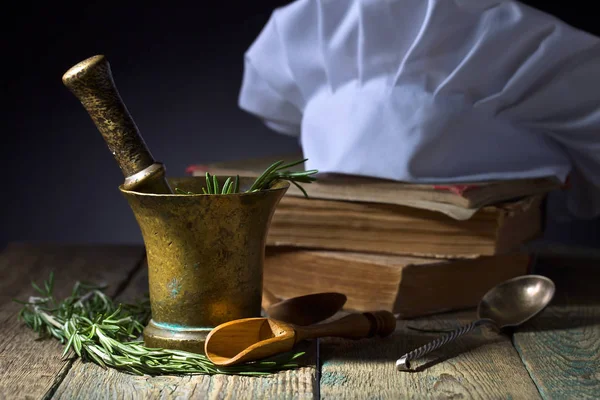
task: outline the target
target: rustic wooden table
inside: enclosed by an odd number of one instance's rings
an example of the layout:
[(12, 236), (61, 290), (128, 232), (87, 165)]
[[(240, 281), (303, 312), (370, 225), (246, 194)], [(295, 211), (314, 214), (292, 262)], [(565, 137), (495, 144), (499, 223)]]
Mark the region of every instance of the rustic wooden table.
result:
[(427, 329), (447, 329), (474, 318), (475, 311), (442, 314), (432, 317), (399, 322), (395, 335), (384, 339), (352, 341), (329, 339), (306, 344), (308, 352), (300, 369), (282, 372), (265, 377), (216, 376), (157, 377), (134, 376), (71, 359), (61, 360), (61, 345), (53, 340), (36, 340), (36, 335), (17, 321), (18, 304), (11, 302), (13, 298), (26, 298), (33, 293), (29, 281), (43, 281), (53, 269), (57, 275), (56, 288), (58, 296), (66, 294), (76, 279), (109, 283), (111, 294), (125, 300), (132, 300), (148, 290), (143, 247), (132, 246), (73, 246), (12, 243), (4, 250), (0, 258), (0, 384), (0, 399), (34, 398), (91, 399), (120, 398), (221, 398), (244, 399), (248, 398), (305, 399), (320, 398), (343, 399), (460, 398), (496, 399), (600, 399), (600, 268), (573, 271), (568, 264), (549, 269), (544, 273), (554, 279), (558, 292), (551, 306), (526, 326), (511, 334), (500, 334), (490, 330), (479, 330), (434, 353), (416, 365), (417, 372), (396, 372), (394, 364), (400, 355), (430, 340), (436, 335), (408, 329), (407, 325)]

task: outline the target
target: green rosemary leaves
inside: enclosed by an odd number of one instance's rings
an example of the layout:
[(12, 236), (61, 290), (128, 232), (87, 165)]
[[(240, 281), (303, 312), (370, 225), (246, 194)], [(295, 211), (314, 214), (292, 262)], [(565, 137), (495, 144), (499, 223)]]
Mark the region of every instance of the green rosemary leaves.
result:
[(14, 300), (24, 305), (19, 314), (19, 318), (42, 337), (54, 337), (65, 345), (63, 356), (67, 355), (71, 350), (84, 360), (91, 361), (105, 368), (110, 367), (138, 375), (187, 374), (225, 374), (256, 375), (267, 374), (299, 366), (293, 361), (305, 353), (285, 354), (264, 361), (246, 364), (234, 367), (218, 367), (211, 363), (206, 356), (182, 351), (146, 347), (139, 338), (145, 325), (150, 317), (150, 308), (148, 299), (132, 304), (117, 304), (104, 293), (105, 287), (78, 282), (74, 286), (70, 296), (60, 301), (55, 300), (53, 296), (54, 277), (52, 273), (42, 287), (32, 282), (33, 287), (40, 296), (32, 296), (25, 302)]
[[(317, 179), (313, 176), (319, 171), (315, 170), (293, 172), (286, 170), (292, 167), (304, 163), (307, 159), (301, 160), (286, 164), (281, 160), (274, 163), (270, 166), (260, 175), (246, 192), (254, 192), (270, 188), (273, 183), (278, 180), (287, 180), (299, 188), (306, 197), (308, 197), (307, 193), (299, 183), (311, 183)], [(206, 176), (206, 187), (202, 187), (203, 194), (226, 194), (239, 193), (239, 175), (233, 179), (228, 177), (221, 187), (216, 176), (212, 176), (207, 171)], [(194, 193), (175, 188), (175, 193), (180, 194), (194, 194)]]

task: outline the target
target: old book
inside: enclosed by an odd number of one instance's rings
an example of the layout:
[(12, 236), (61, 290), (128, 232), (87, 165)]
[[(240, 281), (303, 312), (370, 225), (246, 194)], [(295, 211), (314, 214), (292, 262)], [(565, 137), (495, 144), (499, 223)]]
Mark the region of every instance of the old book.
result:
[[(531, 195), (544, 193), (561, 188), (561, 183), (555, 178), (551, 177), (483, 182), (469, 182), (449, 184), (414, 184), (357, 176), (326, 174), (318, 174), (319, 180), (305, 186), (311, 198), (403, 205), (438, 211), (460, 220), (469, 218), (480, 208), (484, 206)], [(258, 176), (276, 160), (293, 161), (304, 158), (301, 154), (291, 154), (287, 155), (274, 156), (190, 166), (187, 171), (194, 175), (204, 175), (207, 171), (212, 174), (228, 176)], [(291, 185), (286, 195), (298, 197), (303, 197), (302, 191)], [(298, 165), (292, 170), (304, 170), (304, 165)]]
[(530, 257), (526, 254), (509, 254), (497, 256), (485, 256), (472, 259), (445, 260), (400, 256), (390, 256), (343, 252), (272, 248), (268, 247), (266, 251), (264, 275), (265, 286), (278, 297), (287, 298), (313, 293), (334, 291), (344, 293), (348, 299), (345, 308), (360, 311), (384, 309), (408, 318), (475, 306), (488, 289), (507, 279), (528, 273)]
[(472, 258), (482, 255), (493, 255), (506, 253), (519, 248), (526, 242), (538, 237), (542, 231), (541, 196), (533, 196), (514, 202), (484, 207), (467, 220), (459, 221), (437, 212), (396, 205), (296, 198), (284, 195), (273, 216), (267, 238), (267, 244), (271, 246), (289, 246), (301, 248), (354, 251), (359, 252), (450, 258)]

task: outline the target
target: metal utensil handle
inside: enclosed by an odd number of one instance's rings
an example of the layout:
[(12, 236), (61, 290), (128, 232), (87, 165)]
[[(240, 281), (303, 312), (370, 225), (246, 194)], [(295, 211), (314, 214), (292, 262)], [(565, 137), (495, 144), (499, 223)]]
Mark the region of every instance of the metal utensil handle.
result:
[(127, 177), (143, 170), (155, 162), (126, 106), (122, 100), (114, 82), (109, 62), (103, 55), (97, 55), (84, 60), (72, 67), (64, 74), (62, 79), (64, 84), (80, 101), (105, 139), (110, 151), (116, 159), (126, 178)]
[(410, 361), (421, 357), (458, 338), (470, 332), (477, 327), (490, 321), (485, 319), (481, 319), (472, 322), (459, 328), (412, 351), (404, 355), (399, 359), (397, 360), (396, 365), (398, 371), (410, 370)]
[(105, 140), (111, 153), (115, 158), (125, 177), (123, 188), (130, 190), (143, 191), (153, 193), (173, 193), (165, 177), (165, 168), (162, 163), (155, 161), (144, 141), (137, 126), (120, 96), (115, 84), (109, 62), (103, 55), (96, 55), (81, 62), (70, 68), (63, 76), (62, 80), (65, 86), (77, 97), (88, 113)]

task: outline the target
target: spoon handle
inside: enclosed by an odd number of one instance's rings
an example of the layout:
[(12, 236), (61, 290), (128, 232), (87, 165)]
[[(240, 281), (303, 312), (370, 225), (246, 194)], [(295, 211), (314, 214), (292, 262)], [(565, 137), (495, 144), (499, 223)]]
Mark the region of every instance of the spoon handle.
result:
[(397, 370), (400, 371), (410, 370), (410, 361), (421, 357), (458, 338), (470, 332), (477, 327), (487, 323), (491, 323), (491, 321), (487, 319), (479, 319), (457, 329), (414, 350), (402, 356), (396, 363)]
[(396, 324), (396, 320), (393, 314), (387, 311), (377, 311), (358, 314), (352, 314), (344, 317), (338, 320), (323, 324), (319, 324), (310, 326), (295, 326), (296, 336), (296, 342), (306, 339), (325, 337), (340, 337), (354, 339), (368, 338), (376, 335), (384, 337), (390, 334), (395, 330)]

